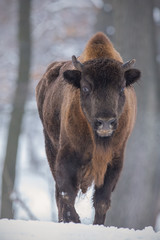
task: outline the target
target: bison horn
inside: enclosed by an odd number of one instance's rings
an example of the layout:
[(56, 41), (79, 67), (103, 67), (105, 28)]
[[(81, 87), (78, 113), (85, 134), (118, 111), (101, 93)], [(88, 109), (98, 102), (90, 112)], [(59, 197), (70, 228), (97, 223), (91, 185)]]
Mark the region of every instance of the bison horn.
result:
[(129, 69), (135, 64), (136, 60), (135, 59), (131, 59), (133, 60), (128, 61), (122, 65), (122, 67), (124, 70), (128, 70)]
[(72, 58), (72, 62), (74, 66), (77, 70), (82, 71), (83, 65), (83, 64), (79, 62), (75, 56), (73, 54)]

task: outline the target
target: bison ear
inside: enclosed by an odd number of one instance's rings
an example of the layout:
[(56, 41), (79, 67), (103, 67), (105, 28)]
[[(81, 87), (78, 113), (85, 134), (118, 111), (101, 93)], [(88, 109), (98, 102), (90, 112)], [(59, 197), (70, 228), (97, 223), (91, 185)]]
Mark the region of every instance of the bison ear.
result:
[(81, 72), (77, 70), (68, 70), (63, 73), (64, 79), (65, 79), (67, 83), (72, 84), (74, 87), (79, 88), (80, 88)]
[(141, 72), (137, 69), (132, 68), (130, 69), (126, 71), (125, 70), (124, 76), (126, 80), (126, 87), (129, 86), (134, 83), (140, 78), (141, 74)]

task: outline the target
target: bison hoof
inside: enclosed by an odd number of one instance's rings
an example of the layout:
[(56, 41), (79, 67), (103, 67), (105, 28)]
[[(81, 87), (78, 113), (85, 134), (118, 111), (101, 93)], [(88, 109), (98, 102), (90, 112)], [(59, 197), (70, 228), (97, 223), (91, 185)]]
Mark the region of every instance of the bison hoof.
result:
[(77, 214), (75, 210), (66, 210), (68, 211), (64, 211), (63, 214), (63, 219), (60, 219), (61, 222), (67, 223), (72, 222), (76, 223), (80, 223), (79, 215)]

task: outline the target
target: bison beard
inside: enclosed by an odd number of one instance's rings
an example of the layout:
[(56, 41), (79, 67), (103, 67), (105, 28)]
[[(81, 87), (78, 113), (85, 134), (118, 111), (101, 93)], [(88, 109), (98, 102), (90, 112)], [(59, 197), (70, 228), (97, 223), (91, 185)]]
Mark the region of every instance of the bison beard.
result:
[[(92, 163), (93, 167), (93, 172), (95, 185), (98, 187), (102, 186), (104, 182), (104, 178), (105, 174), (107, 171), (107, 167), (110, 162), (111, 164), (112, 156), (112, 151), (109, 145), (108, 144), (107, 148), (99, 144), (96, 144), (94, 148), (93, 155)], [(104, 142), (103, 143), (104, 145)]]
[[(81, 221), (74, 207), (75, 199), (80, 188), (84, 194), (93, 181), (95, 185), (95, 190), (93, 198), (93, 204), (95, 208), (95, 213), (94, 224), (104, 224), (106, 213), (110, 205), (110, 200), (111, 194), (115, 187), (122, 169), (126, 143), (135, 123), (136, 111), (136, 97), (132, 84), (140, 78), (140, 71), (131, 67), (135, 61), (134, 59), (124, 64), (119, 54), (114, 48), (109, 39), (102, 33), (97, 33), (88, 43), (84, 51), (78, 60), (74, 55), (72, 61), (52, 63), (38, 84), (36, 90), (36, 97), (39, 115), (43, 125), (44, 131), (46, 153), (51, 170), (56, 183), (56, 198), (58, 210), (59, 221), (68, 222), (72, 221), (78, 223)], [(97, 123), (95, 130), (94, 123)]]

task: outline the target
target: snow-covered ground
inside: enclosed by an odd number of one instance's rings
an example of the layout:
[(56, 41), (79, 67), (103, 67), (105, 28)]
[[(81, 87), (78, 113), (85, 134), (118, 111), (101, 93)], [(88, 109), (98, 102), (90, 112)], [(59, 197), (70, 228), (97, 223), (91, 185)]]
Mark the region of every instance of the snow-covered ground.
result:
[(3, 219), (5, 220), (0, 220), (0, 239), (3, 240), (45, 240), (77, 240), (123, 240), (160, 240), (160, 232), (156, 233), (153, 231), (152, 227), (147, 227), (142, 230), (127, 229), (121, 228), (119, 229), (115, 227), (109, 227), (88, 225), (69, 223), (70, 224), (58, 223), (47, 222), (33, 221), (11, 220)]

